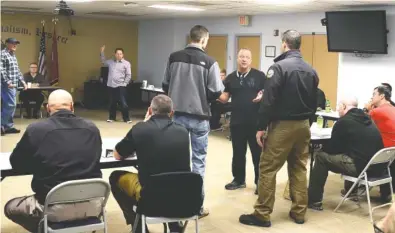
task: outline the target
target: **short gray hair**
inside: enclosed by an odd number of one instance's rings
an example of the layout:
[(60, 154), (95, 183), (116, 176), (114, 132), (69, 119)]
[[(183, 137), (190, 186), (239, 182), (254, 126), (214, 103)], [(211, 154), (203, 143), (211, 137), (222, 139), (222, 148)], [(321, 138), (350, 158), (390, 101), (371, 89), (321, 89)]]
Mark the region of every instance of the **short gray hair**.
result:
[(295, 30), (288, 30), (284, 32), (282, 36), (282, 42), (285, 42), (289, 49), (294, 50), (299, 50), (301, 46), (302, 41), (301, 40), (301, 36), (299, 32)]
[(170, 97), (162, 94), (154, 97), (151, 102), (151, 106), (150, 106), (154, 115), (165, 115), (170, 114), (173, 110), (173, 103)]

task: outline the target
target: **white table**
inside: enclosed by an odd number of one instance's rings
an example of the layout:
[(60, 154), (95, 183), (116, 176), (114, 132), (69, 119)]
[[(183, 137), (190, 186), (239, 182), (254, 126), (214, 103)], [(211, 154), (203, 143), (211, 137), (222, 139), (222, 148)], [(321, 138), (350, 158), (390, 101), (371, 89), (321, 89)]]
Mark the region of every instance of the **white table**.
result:
[(148, 96), (148, 98), (149, 102), (151, 98), (150, 97), (150, 93), (154, 93), (155, 95), (155, 96), (159, 94), (165, 94), (164, 90), (161, 88), (145, 88), (141, 87), (141, 89), (140, 87), (141, 91), (147, 92)]
[(314, 147), (317, 145), (319, 145), (328, 141), (331, 139), (332, 128), (320, 128), (316, 127), (316, 124), (313, 124), (310, 129), (311, 134), (310, 145), (310, 175), (312, 174), (311, 172), (313, 168), (314, 158)]
[(324, 124), (325, 127), (327, 125), (327, 120), (337, 121), (340, 117), (338, 112), (330, 111), (332, 112), (318, 111), (320, 112), (316, 112), (317, 117), (318, 116), (322, 116), (324, 120), (323, 124)]
[[(106, 150), (114, 150), (115, 146), (122, 138), (102, 138), (102, 155), (100, 161), (100, 169), (133, 166), (137, 166), (137, 157), (133, 156), (129, 157), (124, 160), (120, 161), (117, 160), (113, 157), (106, 157)], [(9, 158), (12, 152), (6, 152), (4, 153), (0, 153), (0, 162), (1, 180), (8, 176), (29, 175), (29, 174), (13, 170), (13, 169), (9, 161)]]

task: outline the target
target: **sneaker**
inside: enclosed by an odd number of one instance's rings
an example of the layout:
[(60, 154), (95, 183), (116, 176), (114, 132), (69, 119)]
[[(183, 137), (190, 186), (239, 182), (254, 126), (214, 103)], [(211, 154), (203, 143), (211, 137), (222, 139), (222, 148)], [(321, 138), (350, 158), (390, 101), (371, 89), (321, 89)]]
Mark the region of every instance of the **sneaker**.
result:
[(289, 217), (297, 224), (304, 224), (305, 220), (303, 219), (299, 219), (295, 216), (296, 215), (291, 212), (289, 212)]
[(265, 227), (269, 227), (271, 226), (271, 222), (269, 221), (263, 221), (259, 219), (255, 215), (251, 214), (247, 215), (241, 215), (239, 218), (239, 222), (246, 225), (255, 226)]
[(232, 181), (232, 182), (227, 184), (226, 186), (225, 184), (225, 189), (228, 190), (234, 190), (244, 188), (246, 188), (246, 186), (245, 182), (241, 183), (240, 183), (236, 181)]
[(317, 202), (313, 203), (309, 203), (308, 205), (308, 208), (318, 211), (323, 211), (323, 207), (322, 202)]
[(202, 208), (198, 216), (199, 219), (203, 218), (209, 215), (209, 210), (204, 208)]
[(10, 128), (5, 130), (5, 134), (16, 134), (21, 132), (21, 131), (15, 128)]
[(110, 119), (107, 120), (108, 123), (111, 123), (115, 120)]
[(132, 120), (128, 120), (124, 121), (125, 123), (130, 124), (132, 123)]

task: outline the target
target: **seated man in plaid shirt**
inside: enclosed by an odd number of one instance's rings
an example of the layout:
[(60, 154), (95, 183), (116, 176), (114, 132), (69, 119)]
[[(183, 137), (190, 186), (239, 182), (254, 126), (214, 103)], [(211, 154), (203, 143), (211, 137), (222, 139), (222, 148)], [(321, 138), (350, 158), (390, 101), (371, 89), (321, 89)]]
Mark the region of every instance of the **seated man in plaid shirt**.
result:
[(23, 85), (25, 90), (28, 88), (24, 80), (21, 72), (19, 68), (15, 53), (17, 46), (20, 42), (14, 38), (8, 38), (5, 42), (7, 47), (1, 51), (1, 97), (2, 101), (1, 110), (1, 135), (12, 133), (20, 133), (20, 130), (14, 128), (13, 117), (15, 112), (16, 104), (16, 90), (20, 81)]

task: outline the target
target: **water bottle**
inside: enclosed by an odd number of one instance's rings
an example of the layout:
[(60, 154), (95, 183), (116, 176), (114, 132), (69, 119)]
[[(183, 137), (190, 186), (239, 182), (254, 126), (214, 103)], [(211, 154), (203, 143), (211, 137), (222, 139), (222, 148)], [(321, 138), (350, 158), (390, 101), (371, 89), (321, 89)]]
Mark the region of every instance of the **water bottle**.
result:
[(317, 118), (317, 127), (319, 128), (323, 128), (324, 120), (322, 116), (320, 114)]
[(325, 111), (326, 112), (328, 113), (332, 111), (331, 110), (330, 101), (328, 100), (326, 100)]

